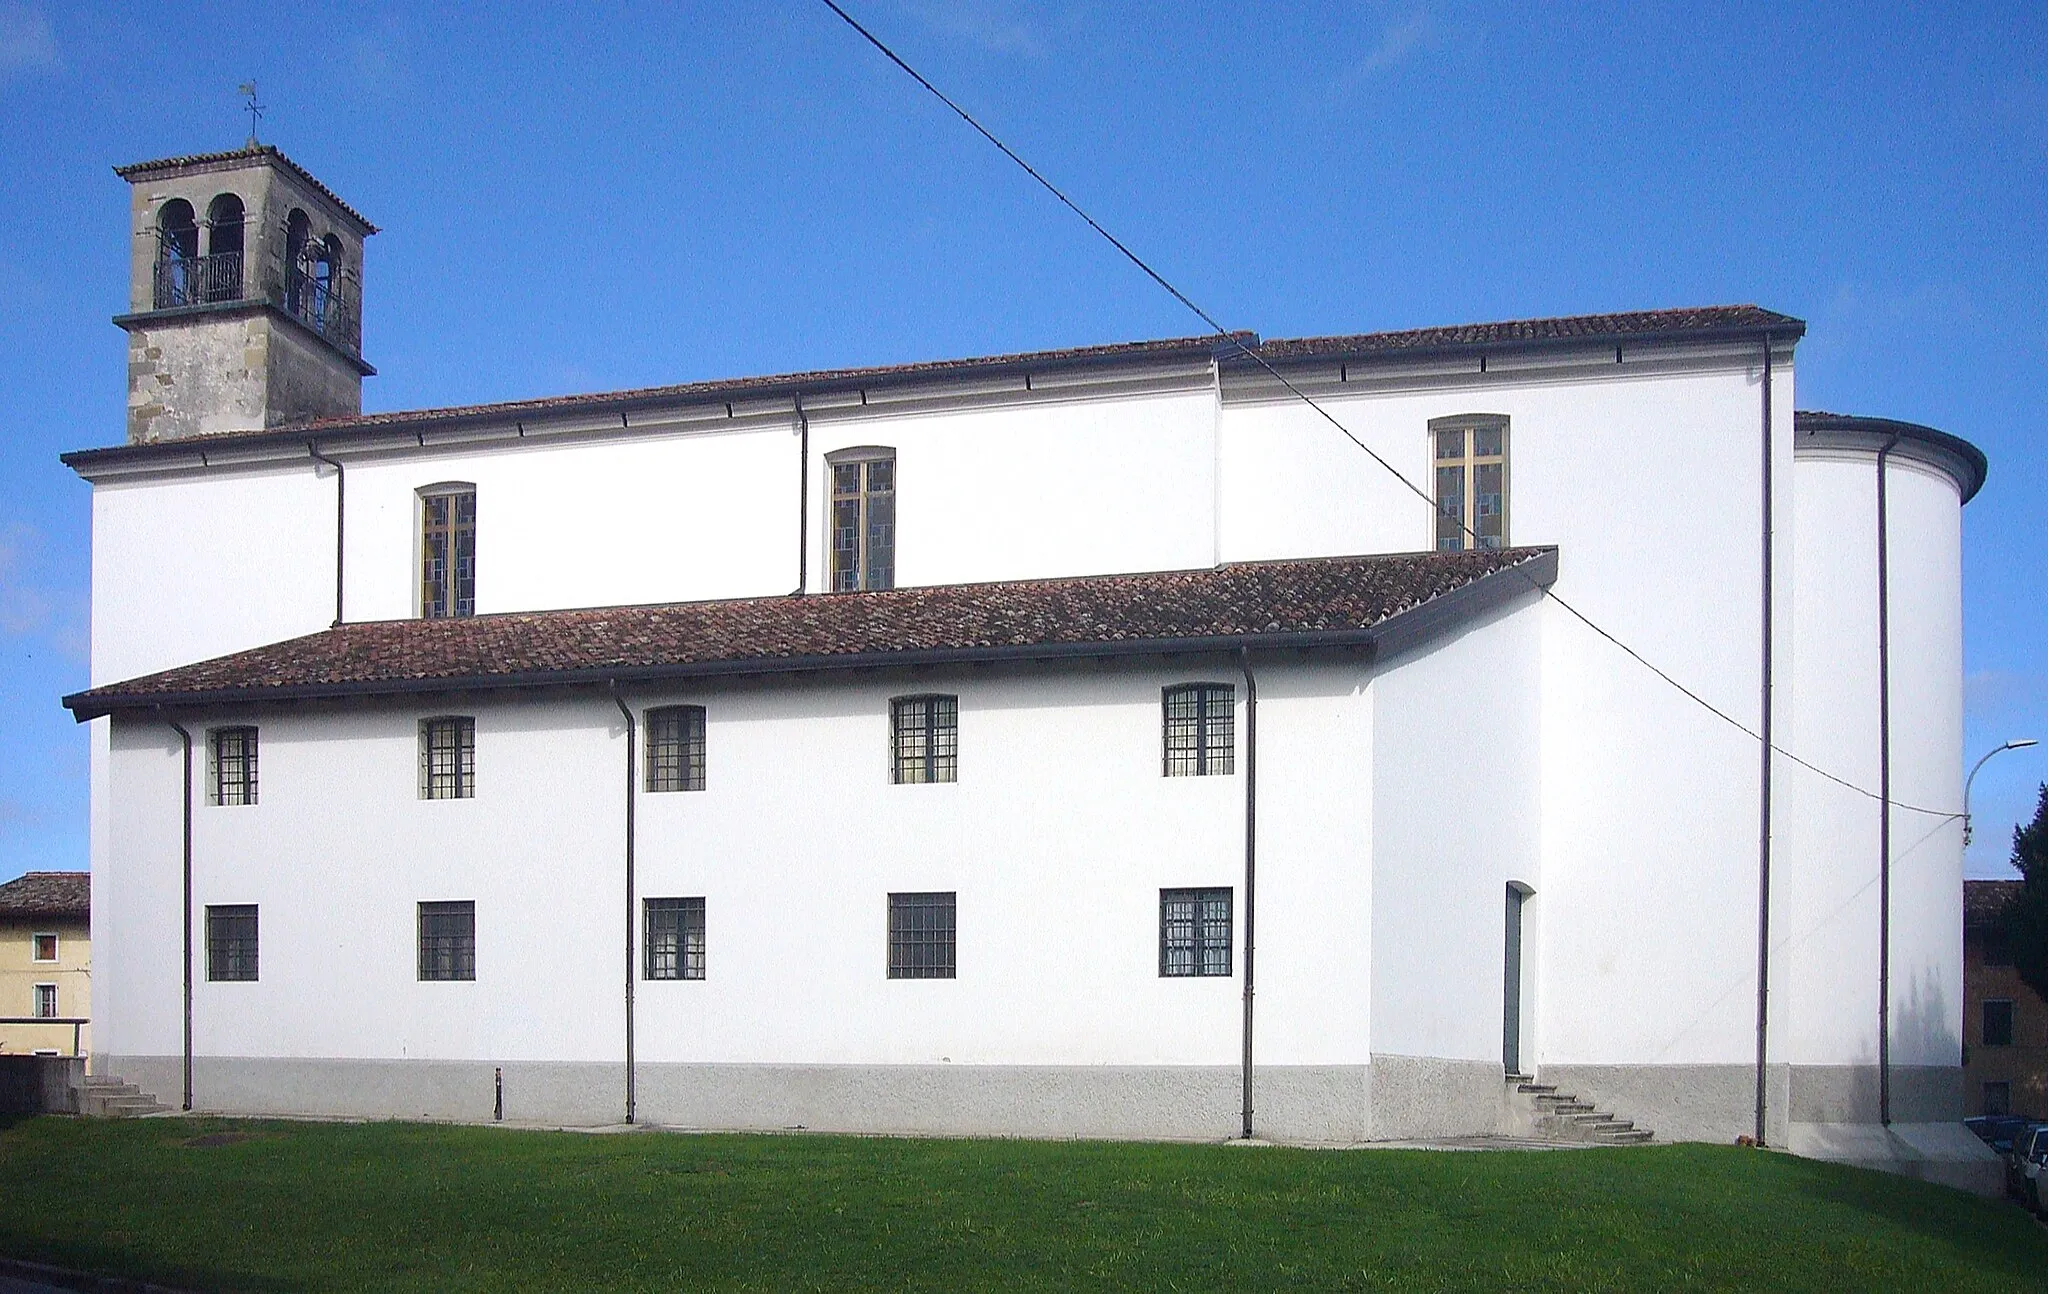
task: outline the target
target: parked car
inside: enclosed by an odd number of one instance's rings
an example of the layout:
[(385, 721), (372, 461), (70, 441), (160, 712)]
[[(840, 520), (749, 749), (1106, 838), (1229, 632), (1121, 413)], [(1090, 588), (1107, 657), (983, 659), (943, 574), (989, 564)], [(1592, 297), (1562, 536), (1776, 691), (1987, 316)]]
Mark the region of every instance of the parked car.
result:
[(2043, 1175), (2048, 1169), (2048, 1124), (2035, 1124), (2014, 1136), (2011, 1152), (2006, 1156), (2008, 1192), (2034, 1213), (2048, 1215), (2048, 1199), (2043, 1196)]
[(2036, 1121), (2022, 1115), (1981, 1115), (1964, 1119), (1963, 1124), (1982, 1140), (1996, 1153), (2002, 1156), (2011, 1152), (2013, 1138), (2018, 1133), (2033, 1126)]

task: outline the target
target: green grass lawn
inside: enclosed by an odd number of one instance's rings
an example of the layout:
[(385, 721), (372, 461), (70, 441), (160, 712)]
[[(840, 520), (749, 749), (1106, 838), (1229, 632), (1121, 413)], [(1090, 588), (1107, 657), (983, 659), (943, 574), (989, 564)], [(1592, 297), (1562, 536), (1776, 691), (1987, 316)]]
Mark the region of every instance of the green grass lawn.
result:
[(1737, 1148), (1678, 1146), (1555, 1152), (1307, 1151), (1260, 1147), (642, 1133), (602, 1136), (449, 1126), (160, 1119), (111, 1122), (36, 1117), (0, 1129), (0, 1254), (195, 1287), (258, 1289), (827, 1289), (834, 1288), (1467, 1289), (1790, 1289), (1946, 1291), (2048, 1289), (2048, 1233), (2013, 1206), (1877, 1174)]

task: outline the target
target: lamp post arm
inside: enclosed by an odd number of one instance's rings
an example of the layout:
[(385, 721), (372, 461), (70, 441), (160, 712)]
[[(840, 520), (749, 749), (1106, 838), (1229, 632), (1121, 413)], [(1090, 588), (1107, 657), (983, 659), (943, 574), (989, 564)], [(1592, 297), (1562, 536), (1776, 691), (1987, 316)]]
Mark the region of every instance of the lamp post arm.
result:
[(1990, 750), (1975, 763), (1966, 779), (1963, 816), (1965, 847), (1971, 843), (1972, 825), (1969, 805), (1974, 779), (1983, 766), (1995, 756), (2008, 750), (2030, 747), (2038, 744), (2037, 739), (2017, 739), (2008, 741)]

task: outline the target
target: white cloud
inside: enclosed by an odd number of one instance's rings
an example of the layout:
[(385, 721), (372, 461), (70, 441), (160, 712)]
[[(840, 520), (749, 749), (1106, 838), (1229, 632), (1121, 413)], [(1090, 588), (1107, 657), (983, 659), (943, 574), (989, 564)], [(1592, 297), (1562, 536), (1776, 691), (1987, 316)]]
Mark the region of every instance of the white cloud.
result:
[(1355, 66), (1356, 75), (1370, 77), (1399, 64), (1427, 45), (1435, 33), (1435, 24), (1428, 11), (1418, 10), (1407, 17), (1389, 21), (1383, 29), (1378, 44)]
[(8, 2), (0, 4), (0, 85), (21, 74), (57, 67), (59, 59), (54, 29), (48, 17), (39, 10), (24, 4)]

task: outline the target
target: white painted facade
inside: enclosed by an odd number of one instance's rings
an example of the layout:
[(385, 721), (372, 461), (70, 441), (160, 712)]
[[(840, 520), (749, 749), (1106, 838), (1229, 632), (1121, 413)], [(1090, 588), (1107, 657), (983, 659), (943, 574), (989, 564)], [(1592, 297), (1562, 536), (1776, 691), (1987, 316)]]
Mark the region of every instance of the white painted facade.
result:
[[(1502, 1124), (1503, 893), (1523, 886), (1522, 1064), (1668, 1136), (1726, 1139), (1755, 1126), (1766, 532), (1773, 565), (1773, 695), (1767, 1129), (1871, 1122), (1878, 1054), (1876, 440), (1853, 432), (1795, 435), (1794, 320), (1771, 341), (1741, 330), (1284, 358), (1278, 362), (1369, 454), (1254, 368), (1180, 350), (1014, 362), (422, 414), (77, 456), (94, 489), (92, 676), (96, 687), (324, 630), (336, 617), (337, 476), (312, 451), (345, 465), (340, 611), (348, 622), (417, 617), (421, 490), (454, 482), (475, 486), (478, 614), (828, 592), (829, 453), (885, 445), (896, 458), (898, 588), (1429, 549), (1432, 481), (1431, 420), (1482, 413), (1508, 420), (1508, 542), (1558, 548), (1556, 582), (1387, 657), (1301, 653), (1259, 658), (1255, 1102), (1262, 1132), (1337, 1140), (1492, 1131)], [(631, 707), (694, 703), (707, 709), (707, 789), (636, 795), (636, 894), (706, 899), (706, 979), (636, 983), (634, 1072), (643, 1118), (684, 1124), (1221, 1136), (1237, 1129), (1243, 1016), (1247, 700), (1235, 658), (1214, 656), (698, 680), (626, 688)], [(260, 905), (260, 980), (194, 984), (192, 1049), (197, 1107), (484, 1117), (503, 1069), (508, 1116), (599, 1123), (622, 1111), (630, 929), (623, 865), (626, 728), (608, 692), (586, 687), (116, 714), (92, 724), (97, 1042), (106, 1063), (174, 1090), (182, 1083), (181, 766), (175, 731), (254, 722), (262, 738), (259, 804), (192, 808), (194, 923), (213, 902)], [(1960, 1046), (1960, 506), (1976, 484), (1967, 454), (1913, 440), (1888, 452), (1892, 825), (1890, 1032), (1894, 1119), (1953, 1118)], [(1236, 685), (1240, 767), (1228, 777), (1161, 776), (1160, 688), (1189, 680)], [(1236, 925), (1230, 978), (1165, 979), (1157, 968), (1160, 888), (1231, 886)], [(913, 982), (884, 976), (887, 893), (958, 893), (958, 978)], [(890, 784), (888, 700), (919, 691), (960, 697), (958, 782)], [(415, 973), (415, 904), (475, 900), (477, 980), (424, 984)], [(420, 799), (417, 721), (442, 712), (476, 716), (476, 798)]]

